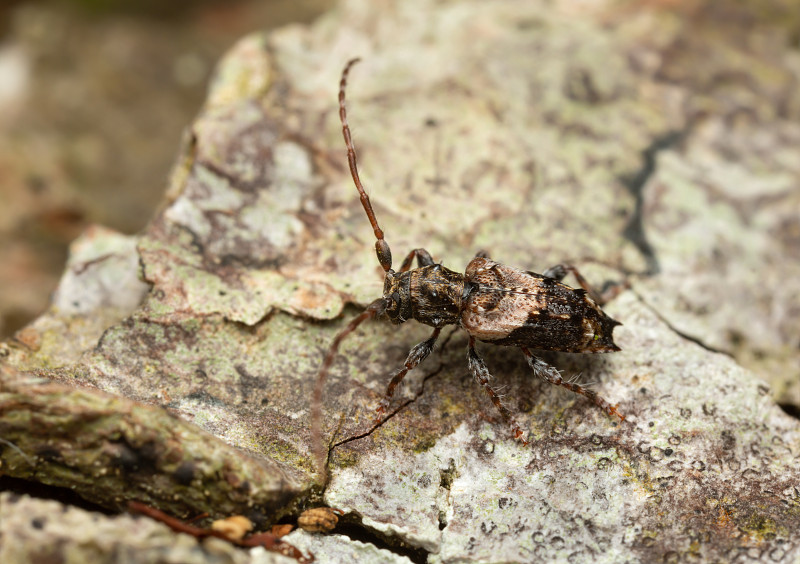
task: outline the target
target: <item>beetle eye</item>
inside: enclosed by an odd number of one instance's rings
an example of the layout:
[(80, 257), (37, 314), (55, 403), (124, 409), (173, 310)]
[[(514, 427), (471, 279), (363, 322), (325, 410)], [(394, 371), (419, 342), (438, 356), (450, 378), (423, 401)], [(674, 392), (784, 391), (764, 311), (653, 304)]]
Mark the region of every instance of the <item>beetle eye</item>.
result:
[(394, 291), (390, 297), (392, 301), (392, 304), (391, 309), (398, 309), (400, 306), (400, 297), (399, 293), (395, 292)]

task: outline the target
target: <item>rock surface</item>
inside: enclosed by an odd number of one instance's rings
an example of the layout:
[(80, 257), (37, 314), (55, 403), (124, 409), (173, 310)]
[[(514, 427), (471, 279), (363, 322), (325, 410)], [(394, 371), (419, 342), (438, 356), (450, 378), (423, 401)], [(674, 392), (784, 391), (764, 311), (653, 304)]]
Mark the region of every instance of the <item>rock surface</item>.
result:
[[(679, 13), (601, 3), (576, 13), (572, 3), (412, 1), (382, 7), (354, 0), (313, 24), (245, 38), (221, 63), (204, 109), (191, 129), (171, 179), (166, 204), (144, 233), (132, 240), (97, 231), (77, 246), (51, 310), (6, 345), (0, 404), (0, 472), (75, 490), (99, 505), (116, 510), (135, 493), (114, 457), (100, 457), (95, 469), (64, 458), (86, 433), (103, 438), (104, 429), (79, 418), (74, 431), (57, 437), (58, 424), (44, 425), (39, 444), (25, 434), (18, 395), (28, 389), (30, 416), (46, 422), (49, 412), (108, 402), (102, 413), (117, 420), (147, 411), (121, 432), (130, 445), (150, 441), (148, 501), (178, 516), (247, 514), (263, 525), (296, 512), (316, 494), (309, 416), (314, 378), (324, 351), (357, 309), (381, 294), (370, 229), (347, 172), (335, 99), (340, 69), (349, 56), (363, 56), (348, 82), (348, 117), (376, 213), (399, 264), (408, 250), (422, 246), (457, 271), (481, 248), (503, 263), (538, 271), (568, 259), (591, 281), (629, 284), (605, 310), (625, 324), (615, 331), (622, 352), (608, 356), (544, 354), (567, 375), (580, 374), (628, 418), (619, 424), (577, 396), (535, 380), (518, 350), (480, 346), (510, 408), (532, 443), (518, 444), (466, 368), (465, 333), (445, 331), (440, 348), (403, 383), (386, 421), (376, 427), (372, 418), (391, 371), (402, 365), (409, 348), (429, 335), (428, 327), (369, 322), (344, 342), (325, 391), (324, 430), (330, 450), (330, 479), (321, 499), (344, 512), (349, 529), (430, 562), (566, 560), (592, 562), (768, 559), (787, 562), (800, 560), (800, 426), (775, 403), (799, 405), (798, 222), (800, 54), (768, 23), (738, 7), (740, 19), (718, 20), (710, 7)], [(349, 539), (322, 540), (292, 533), (322, 560), (322, 553), (353, 550), (366, 560), (378, 557)], [(200, 468), (216, 468), (222, 452), (230, 467), (198, 483), (175, 484), (184, 455)], [(108, 489), (92, 489), (90, 478), (108, 468)], [(703, 55), (703, 73), (691, 67)], [(137, 269), (147, 286), (134, 282)]]
[(167, 564), (294, 564), (294, 559), (263, 551), (244, 552), (224, 541), (212, 538), (199, 542), (187, 535), (176, 534), (163, 524), (147, 519), (127, 515), (109, 516), (74, 507), (65, 507), (58, 502), (2, 493), (0, 497), (0, 534), (4, 540), (0, 545), (0, 560), (5, 564), (25, 564), (31, 562), (73, 562), (149, 564), (156, 562)]

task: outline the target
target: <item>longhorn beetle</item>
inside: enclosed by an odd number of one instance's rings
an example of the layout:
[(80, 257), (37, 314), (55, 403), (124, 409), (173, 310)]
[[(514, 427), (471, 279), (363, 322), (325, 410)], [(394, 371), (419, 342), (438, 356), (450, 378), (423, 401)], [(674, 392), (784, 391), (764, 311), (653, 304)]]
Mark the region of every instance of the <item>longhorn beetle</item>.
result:
[[(363, 322), (374, 317), (386, 316), (394, 325), (413, 319), (434, 328), (431, 336), (411, 349), (402, 368), (395, 371), (377, 410), (378, 418), (386, 411), (397, 387), (406, 375), (430, 354), (444, 326), (454, 324), (464, 329), (469, 337), (467, 359), (470, 372), (485, 391), (504, 419), (510, 424), (513, 436), (526, 444), (522, 431), (490, 382), (490, 373), (475, 348), (476, 340), (498, 345), (519, 347), (535, 375), (550, 383), (583, 395), (609, 414), (624, 419), (617, 409), (592, 390), (562, 379), (560, 372), (533, 354), (530, 349), (580, 353), (603, 353), (621, 350), (613, 341), (612, 331), (620, 323), (604, 313), (597, 303), (600, 299), (576, 269), (569, 265), (557, 265), (540, 274), (521, 270), (492, 261), (483, 253), (479, 253), (467, 266), (463, 275), (435, 263), (428, 251), (422, 248), (411, 250), (397, 271), (393, 271), (391, 253), (359, 176), (356, 155), (346, 117), (345, 96), (348, 74), (359, 59), (351, 59), (343, 69), (339, 91), (339, 112), (351, 175), (376, 238), (375, 246), (378, 260), (385, 273), (383, 296), (374, 301), (335, 337), (320, 367), (313, 396), (312, 421), (317, 459), (322, 476), (324, 472), (321, 432), (321, 398), (328, 372), (342, 341)], [(560, 282), (571, 271), (583, 289), (574, 289)], [(415, 258), (418, 268), (410, 269)]]

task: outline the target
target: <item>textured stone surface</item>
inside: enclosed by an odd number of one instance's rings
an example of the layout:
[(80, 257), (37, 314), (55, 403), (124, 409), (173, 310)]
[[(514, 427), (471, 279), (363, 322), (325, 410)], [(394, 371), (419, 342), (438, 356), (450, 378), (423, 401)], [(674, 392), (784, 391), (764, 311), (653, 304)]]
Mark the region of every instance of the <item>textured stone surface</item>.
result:
[[(125, 510), (130, 499), (156, 505), (173, 514), (184, 516), (204, 512), (216, 516), (243, 513), (260, 525), (272, 520), (297, 494), (297, 485), (280, 465), (267, 459), (252, 458), (187, 422), (162, 409), (133, 402), (126, 398), (52, 383), (29, 374), (18, 374), (3, 368), (0, 372), (0, 434), (3, 450), (2, 473), (14, 477), (72, 489), (87, 500), (115, 510)], [(80, 371), (72, 374), (80, 379)]]
[(136, 251), (137, 238), (123, 235), (99, 226), (91, 226), (70, 245), (70, 257), (57, 289), (53, 294), (49, 310), (17, 334), (15, 339), (17, 348), (9, 350), (11, 363), (18, 368), (45, 368), (68, 365), (78, 361), (84, 352), (94, 347), (106, 328), (121, 321), (136, 310), (144, 298), (149, 288), (138, 276), (138, 255)]
[(111, 516), (63, 505), (57, 502), (1, 493), (0, 498), (0, 560), (5, 564), (26, 564), (32, 562), (73, 562), (149, 564), (155, 562), (167, 564), (293, 564), (296, 560), (259, 549), (248, 553), (216, 538), (210, 538), (200, 542), (188, 535), (174, 533), (164, 525), (150, 519), (125, 515)]
[[(509, 441), (506, 427), (436, 404), (452, 405), (453, 398), (461, 395), (461, 409), (493, 415), (472, 382), (459, 377), (459, 370), (443, 371), (427, 384), (424, 398), (366, 439), (337, 447), (334, 463), (346, 466), (334, 475), (326, 496), (332, 506), (360, 513), (368, 526), (409, 540), (434, 554), (432, 561), (562, 561), (650, 561), (692, 554), (705, 560), (733, 560), (740, 551), (753, 550), (763, 555), (796, 550), (798, 465), (794, 455), (800, 445), (798, 425), (773, 404), (765, 384), (724, 355), (711, 353), (674, 333), (630, 292), (607, 308), (612, 315), (625, 320), (617, 339), (624, 352), (599, 360), (563, 358), (557, 364), (570, 372), (582, 371), (603, 382), (599, 387), (629, 418), (619, 426), (582, 400), (526, 377), (522, 354), (517, 361), (506, 360), (504, 353), (488, 354), (490, 366), (507, 366), (501, 377), (513, 407), (525, 411), (518, 420), (535, 441), (528, 447)], [(425, 443), (423, 429), (454, 425), (453, 432)], [(417, 430), (400, 438), (402, 428)]]
[(407, 557), (395, 554), (385, 549), (381, 549), (372, 544), (362, 542), (340, 535), (318, 535), (307, 533), (301, 530), (297, 530), (284, 537), (286, 541), (306, 552), (310, 552), (314, 554), (319, 564), (347, 562), (355, 562), (367, 564), (411, 564), (411, 560)]
[[(62, 331), (55, 322), (3, 346), (7, 363), (41, 376), (93, 387), (173, 413), (292, 478), (283, 504), (262, 520), (297, 511), (314, 483), (308, 406), (319, 361), (336, 333), (356, 311), (381, 293), (371, 233), (346, 169), (335, 99), (341, 65), (354, 54), (365, 59), (351, 74), (348, 93), (350, 124), (376, 212), (399, 265), (407, 250), (422, 246), (457, 271), (481, 248), (503, 263), (537, 271), (569, 259), (594, 283), (625, 282), (631, 286), (605, 309), (625, 324), (615, 331), (622, 352), (605, 356), (544, 355), (567, 375), (580, 374), (628, 418), (620, 425), (582, 399), (533, 379), (521, 354), (512, 348), (479, 347), (509, 406), (532, 441), (528, 448), (511, 440), (509, 429), (467, 372), (464, 333), (445, 331), (438, 350), (404, 382), (386, 421), (376, 427), (373, 414), (389, 375), (430, 329), (369, 322), (344, 343), (325, 390), (324, 431), (332, 453), (324, 501), (349, 513), (343, 520), (390, 545), (403, 545), (434, 562), (565, 560), (584, 562), (765, 559), (798, 560), (800, 483), (798, 423), (777, 407), (767, 379), (783, 403), (793, 403), (798, 363), (797, 216), (798, 146), (797, 51), (743, 19), (718, 20), (710, 10), (679, 14), (603, 4), (575, 12), (572, 3), (465, 2), (442, 3), (420, 0), (383, 6), (352, 0), (313, 25), (245, 38), (221, 63), (208, 103), (186, 138), (163, 209), (135, 243), (147, 295), (93, 330), (95, 342), (67, 355), (56, 344)], [(317, 552), (378, 550), (296, 534)], [(11, 441), (2, 448), (1, 462), (41, 456)], [(134, 264), (119, 261), (120, 280), (129, 280)], [(207, 509), (189, 495), (182, 511)], [(703, 73), (695, 74), (691, 62), (705, 54)], [(65, 313), (55, 308), (47, 315), (64, 324)], [(751, 28), (750, 41), (738, 48), (740, 35)], [(72, 323), (93, 313), (70, 311)], [(59, 291), (61, 303), (75, 290)]]

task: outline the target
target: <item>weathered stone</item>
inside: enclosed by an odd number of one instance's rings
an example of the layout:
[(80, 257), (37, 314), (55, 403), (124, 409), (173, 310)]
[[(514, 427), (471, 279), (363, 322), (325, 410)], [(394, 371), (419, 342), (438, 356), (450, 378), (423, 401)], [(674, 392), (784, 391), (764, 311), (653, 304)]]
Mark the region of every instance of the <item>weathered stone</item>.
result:
[(269, 460), (252, 458), (167, 411), (89, 389), (52, 383), (29, 374), (18, 374), (8, 368), (0, 370), (0, 431), (2, 454), (0, 470), (5, 475), (72, 489), (87, 500), (112, 509), (125, 510), (129, 501), (135, 500), (160, 507), (174, 515), (190, 516), (202, 511), (217, 516), (243, 513), (259, 524), (272, 520), (297, 494), (297, 486), (279, 465)]
[(209, 538), (199, 542), (189, 535), (174, 533), (164, 525), (150, 519), (127, 515), (109, 516), (55, 502), (6, 493), (0, 493), (0, 560), (5, 564), (26, 564), (32, 562), (74, 562), (148, 564), (155, 562), (170, 564), (293, 564), (296, 560), (260, 549), (247, 552), (216, 538)]

